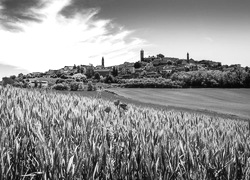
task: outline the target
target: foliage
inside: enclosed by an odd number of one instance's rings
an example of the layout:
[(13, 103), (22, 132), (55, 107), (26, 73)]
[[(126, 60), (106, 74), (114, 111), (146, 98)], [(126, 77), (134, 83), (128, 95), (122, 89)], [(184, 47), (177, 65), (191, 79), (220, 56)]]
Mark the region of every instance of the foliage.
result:
[(24, 75), (21, 73), (19, 73), (17, 78), (20, 80), (23, 80), (24, 79)]
[(12, 78), (4, 77), (3, 79), (2, 77), (2, 82), (3, 86), (6, 86), (7, 84), (12, 85), (14, 84), (14, 80)]
[(88, 67), (86, 70), (86, 75), (89, 80), (90, 77), (91, 79), (94, 74), (94, 70), (93, 67)]
[(112, 74), (114, 77), (118, 76), (118, 69), (115, 67), (114, 66), (112, 70)]
[(115, 79), (113, 75), (110, 74), (106, 76), (105, 83), (114, 83), (115, 81)]
[(17, 81), (16, 80), (13, 84), (14, 87), (23, 87), (25, 85), (21, 82)]
[[(160, 78), (152, 78), (134, 79), (126, 80), (123, 85), (123, 87), (136, 88), (190, 88), (188, 87), (197, 88), (250, 88), (250, 72), (246, 72), (245, 70), (239, 69), (232, 71), (224, 71), (214, 70), (204, 71), (206, 70), (201, 71), (177, 72), (173, 73), (168, 79)], [(145, 72), (142, 72), (142, 76), (143, 74)]]
[(88, 81), (87, 87), (87, 91), (96, 91), (96, 87), (97, 86), (93, 85), (92, 81)]
[(34, 82), (34, 88), (37, 88), (38, 87), (38, 83), (36, 79)]
[(61, 74), (60, 78), (63, 79), (68, 79), (68, 78), (67, 74)]
[(54, 85), (53, 84), (52, 89), (57, 90), (70, 90), (70, 88), (68, 84), (64, 83), (59, 83)]
[(84, 81), (87, 79), (87, 76), (83, 74), (79, 73), (75, 74), (71, 77), (77, 80)]
[(13, 75), (9, 77), (14, 80), (17, 78), (15, 77), (17, 76)]
[(199, 71), (181, 72), (175, 73), (170, 77), (172, 81), (176, 81), (177, 80), (183, 82), (183, 87), (199, 87), (220, 88), (235, 88), (246, 87), (250, 87), (248, 80), (247, 80), (250, 74), (244, 70), (240, 69), (235, 69), (237, 70), (229, 71), (210, 70), (208, 71)]
[(70, 85), (70, 90), (73, 91), (84, 90), (84, 86), (82, 82), (71, 82)]
[(136, 69), (141, 68), (141, 63), (139, 61), (134, 63), (134, 68)]
[(158, 53), (157, 58), (163, 58), (166, 57), (162, 54), (159, 54)]
[(182, 87), (182, 86), (181, 82), (177, 81), (173, 81), (169, 79), (161, 78), (145, 78), (141, 79), (131, 79), (123, 81), (123, 82), (122, 86), (128, 88), (178, 88)]
[(211, 117), (203, 115), (171, 111), (161, 111), (149, 108), (144, 108), (128, 105), (126, 111), (118, 107), (111, 102), (100, 99), (93, 99), (71, 95), (65, 95), (43, 90), (28, 90), (12, 88), (0, 88), (0, 110), (1, 114), (0, 125), (0, 144), (0, 180), (15, 179), (144, 179), (219, 179), (239, 179), (248, 180), (250, 176), (250, 132), (250, 124), (246, 122)]
[(100, 78), (100, 75), (97, 71), (94, 76), (94, 78), (98, 80), (99, 82)]

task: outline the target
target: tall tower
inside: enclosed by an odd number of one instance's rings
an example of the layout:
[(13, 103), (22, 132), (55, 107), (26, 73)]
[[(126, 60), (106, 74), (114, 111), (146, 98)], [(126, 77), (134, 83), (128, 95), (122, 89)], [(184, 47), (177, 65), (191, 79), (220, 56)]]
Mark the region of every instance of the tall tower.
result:
[(144, 59), (144, 50), (141, 50), (140, 53), (140, 60), (143, 61)]
[(102, 67), (104, 68), (105, 67), (104, 64), (104, 57), (102, 57)]
[(189, 64), (189, 53), (187, 53), (187, 61)]

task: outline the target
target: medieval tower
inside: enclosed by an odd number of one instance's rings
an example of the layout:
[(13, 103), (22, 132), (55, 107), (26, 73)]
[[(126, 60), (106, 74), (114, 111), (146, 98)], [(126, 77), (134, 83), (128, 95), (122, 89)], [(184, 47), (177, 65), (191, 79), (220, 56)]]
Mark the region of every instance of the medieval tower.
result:
[(144, 59), (144, 50), (141, 50), (140, 53), (140, 60), (143, 61)]

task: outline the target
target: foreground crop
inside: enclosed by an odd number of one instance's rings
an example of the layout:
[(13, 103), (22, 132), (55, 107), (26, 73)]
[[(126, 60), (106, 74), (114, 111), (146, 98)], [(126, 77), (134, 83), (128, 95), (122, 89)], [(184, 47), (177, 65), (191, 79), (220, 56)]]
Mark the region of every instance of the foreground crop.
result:
[(101, 99), (93, 99), (76, 96), (64, 95), (46, 91), (38, 91), (9, 88), (0, 88), (0, 179), (124, 179), (250, 179), (250, 135), (248, 122), (228, 120), (195, 114), (183, 113), (172, 111), (163, 111), (146, 108), (140, 108), (130, 105), (124, 110), (112, 102), (108, 102)]

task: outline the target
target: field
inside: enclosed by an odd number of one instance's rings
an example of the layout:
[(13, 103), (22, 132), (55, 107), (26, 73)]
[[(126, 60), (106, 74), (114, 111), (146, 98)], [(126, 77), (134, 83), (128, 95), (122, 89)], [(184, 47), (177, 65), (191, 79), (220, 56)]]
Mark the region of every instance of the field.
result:
[(33, 90), (13, 88), (0, 88), (0, 179), (90, 179), (212, 179), (250, 179), (250, 126), (249, 122), (210, 117), (210, 116), (193, 113), (186, 113), (170, 110), (166, 111), (150, 108), (144, 108), (128, 104), (120, 104), (116, 101), (109, 101), (98, 98), (90, 98), (72, 94), (64, 94), (46, 90)]
[(114, 88), (109, 90), (117, 94), (131, 99), (135, 99), (141, 102), (146, 103), (156, 104), (166, 106), (171, 106), (175, 107), (184, 108), (188, 110), (197, 110), (206, 112), (207, 111), (212, 111), (220, 113), (225, 114), (236, 116), (243, 119), (250, 119), (250, 89), (150, 89), (128, 88)]

